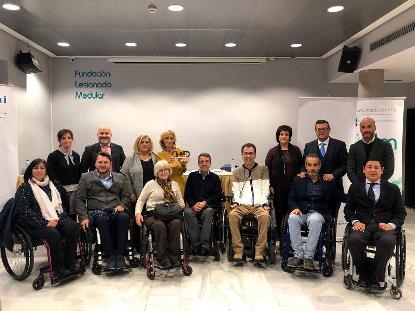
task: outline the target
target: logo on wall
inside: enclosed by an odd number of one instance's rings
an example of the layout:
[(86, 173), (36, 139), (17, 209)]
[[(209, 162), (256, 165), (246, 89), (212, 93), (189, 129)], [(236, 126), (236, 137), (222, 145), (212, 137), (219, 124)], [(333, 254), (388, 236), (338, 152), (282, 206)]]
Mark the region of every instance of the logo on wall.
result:
[(2, 96), (0, 94), (0, 104), (6, 104), (7, 102), (7, 96), (6, 95)]
[(110, 80), (112, 73), (104, 70), (96, 71), (91, 70), (87, 71), (82, 71), (77, 68), (74, 72), (74, 85), (77, 90), (75, 92), (75, 99), (80, 100), (104, 100), (106, 95), (105, 90), (112, 87), (112, 84)]

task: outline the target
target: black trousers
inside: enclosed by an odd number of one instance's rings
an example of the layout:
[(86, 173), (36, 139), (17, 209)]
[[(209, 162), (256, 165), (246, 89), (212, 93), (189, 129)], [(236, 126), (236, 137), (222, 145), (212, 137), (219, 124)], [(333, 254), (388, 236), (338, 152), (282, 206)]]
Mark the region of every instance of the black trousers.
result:
[[(363, 276), (363, 278), (372, 279), (376, 281), (384, 281), (385, 271), (386, 264), (391, 256), (392, 256), (396, 241), (396, 230), (386, 231), (380, 230), (377, 223), (367, 225), (364, 232), (353, 230), (352, 231), (348, 239), (348, 243), (351, 254), (358, 273), (359, 277)], [(367, 258), (364, 253), (366, 247), (372, 240), (377, 248), (372, 266), (368, 265)]]
[[(128, 213), (124, 212), (110, 213), (101, 213), (93, 215), (92, 214), (94, 226), (98, 228), (100, 234), (103, 251), (108, 257), (116, 255), (123, 255), (126, 250), (127, 243), (128, 239), (128, 235), (129, 223), (130, 219)], [(114, 234), (116, 237), (114, 240)]]
[(180, 243), (179, 239), (181, 230), (181, 221), (178, 219), (174, 219), (168, 222), (164, 222), (160, 220), (158, 220), (151, 216), (152, 217), (147, 218), (146, 223), (154, 232), (154, 239), (157, 246), (157, 259), (160, 260), (167, 256), (174, 257), (174, 259), (177, 259), (180, 253)]
[[(80, 232), (80, 228), (78, 224), (70, 218), (67, 217), (63, 220), (59, 220), (58, 224), (55, 228), (45, 227), (40, 229), (24, 228), (32, 238), (45, 240), (49, 245), (52, 264), (52, 269), (57, 272), (65, 266), (68, 267), (72, 264), (76, 256), (77, 244)], [(62, 243), (62, 237), (65, 237), (65, 243)]]

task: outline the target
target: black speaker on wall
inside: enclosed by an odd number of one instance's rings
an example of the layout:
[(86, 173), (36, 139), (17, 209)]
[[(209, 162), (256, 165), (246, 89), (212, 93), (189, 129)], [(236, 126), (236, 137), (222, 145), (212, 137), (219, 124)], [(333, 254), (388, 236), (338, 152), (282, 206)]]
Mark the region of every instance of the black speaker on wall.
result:
[(36, 58), (29, 52), (23, 53), (21, 50), (16, 56), (16, 64), (21, 70), (27, 74), (41, 72), (40, 65)]
[(360, 48), (356, 46), (350, 47), (344, 46), (342, 52), (339, 65), (338, 68), (338, 72), (351, 73), (353, 73), (356, 69), (357, 68), (361, 53), (361, 49)]

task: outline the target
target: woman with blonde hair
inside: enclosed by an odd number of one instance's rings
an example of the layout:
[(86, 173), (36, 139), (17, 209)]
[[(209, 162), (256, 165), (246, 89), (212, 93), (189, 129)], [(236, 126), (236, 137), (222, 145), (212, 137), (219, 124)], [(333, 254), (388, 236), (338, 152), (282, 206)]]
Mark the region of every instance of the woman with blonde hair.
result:
[(158, 159), (157, 155), (153, 151), (153, 143), (148, 134), (141, 134), (136, 139), (133, 147), (134, 149), (134, 154), (126, 159), (123, 164), (121, 171), (126, 177), (128, 182), (129, 188), (130, 198), (133, 203), (135, 203), (145, 184), (149, 181), (154, 179), (154, 165)]
[(174, 217), (170, 219), (164, 219), (157, 213), (159, 206), (167, 205), (177, 210), (179, 215), (185, 206), (178, 184), (170, 179), (172, 169), (167, 161), (161, 160), (156, 163), (154, 167), (154, 176), (157, 178), (148, 182), (144, 187), (137, 201), (135, 209), (135, 216), (136, 224), (141, 226), (143, 219), (143, 210), (145, 205), (146, 217), (146, 224), (154, 231), (154, 239), (157, 246), (157, 260), (164, 269), (179, 266), (180, 244), (179, 240), (180, 236), (182, 216)]
[(188, 157), (183, 149), (176, 147), (176, 134), (171, 130), (167, 130), (161, 134), (159, 142), (162, 149), (162, 151), (158, 152), (157, 155), (160, 159), (167, 161), (172, 170), (171, 179), (178, 183), (182, 195), (184, 194), (185, 186), (185, 180), (183, 174), (187, 169)]

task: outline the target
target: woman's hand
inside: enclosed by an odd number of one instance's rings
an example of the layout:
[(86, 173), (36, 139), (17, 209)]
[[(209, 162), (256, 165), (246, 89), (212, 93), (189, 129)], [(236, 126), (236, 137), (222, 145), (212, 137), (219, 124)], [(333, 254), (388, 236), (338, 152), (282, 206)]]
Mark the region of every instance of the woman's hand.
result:
[(81, 223), (82, 228), (86, 233), (86, 231), (89, 226), (89, 220), (87, 219), (83, 220)]
[(136, 223), (138, 226), (142, 226), (141, 225), (143, 221), (143, 216), (140, 214), (136, 214), (135, 217)]
[(53, 220), (49, 220), (47, 226), (48, 227), (54, 228), (56, 227), (58, 223), (58, 219), (51, 219)]

